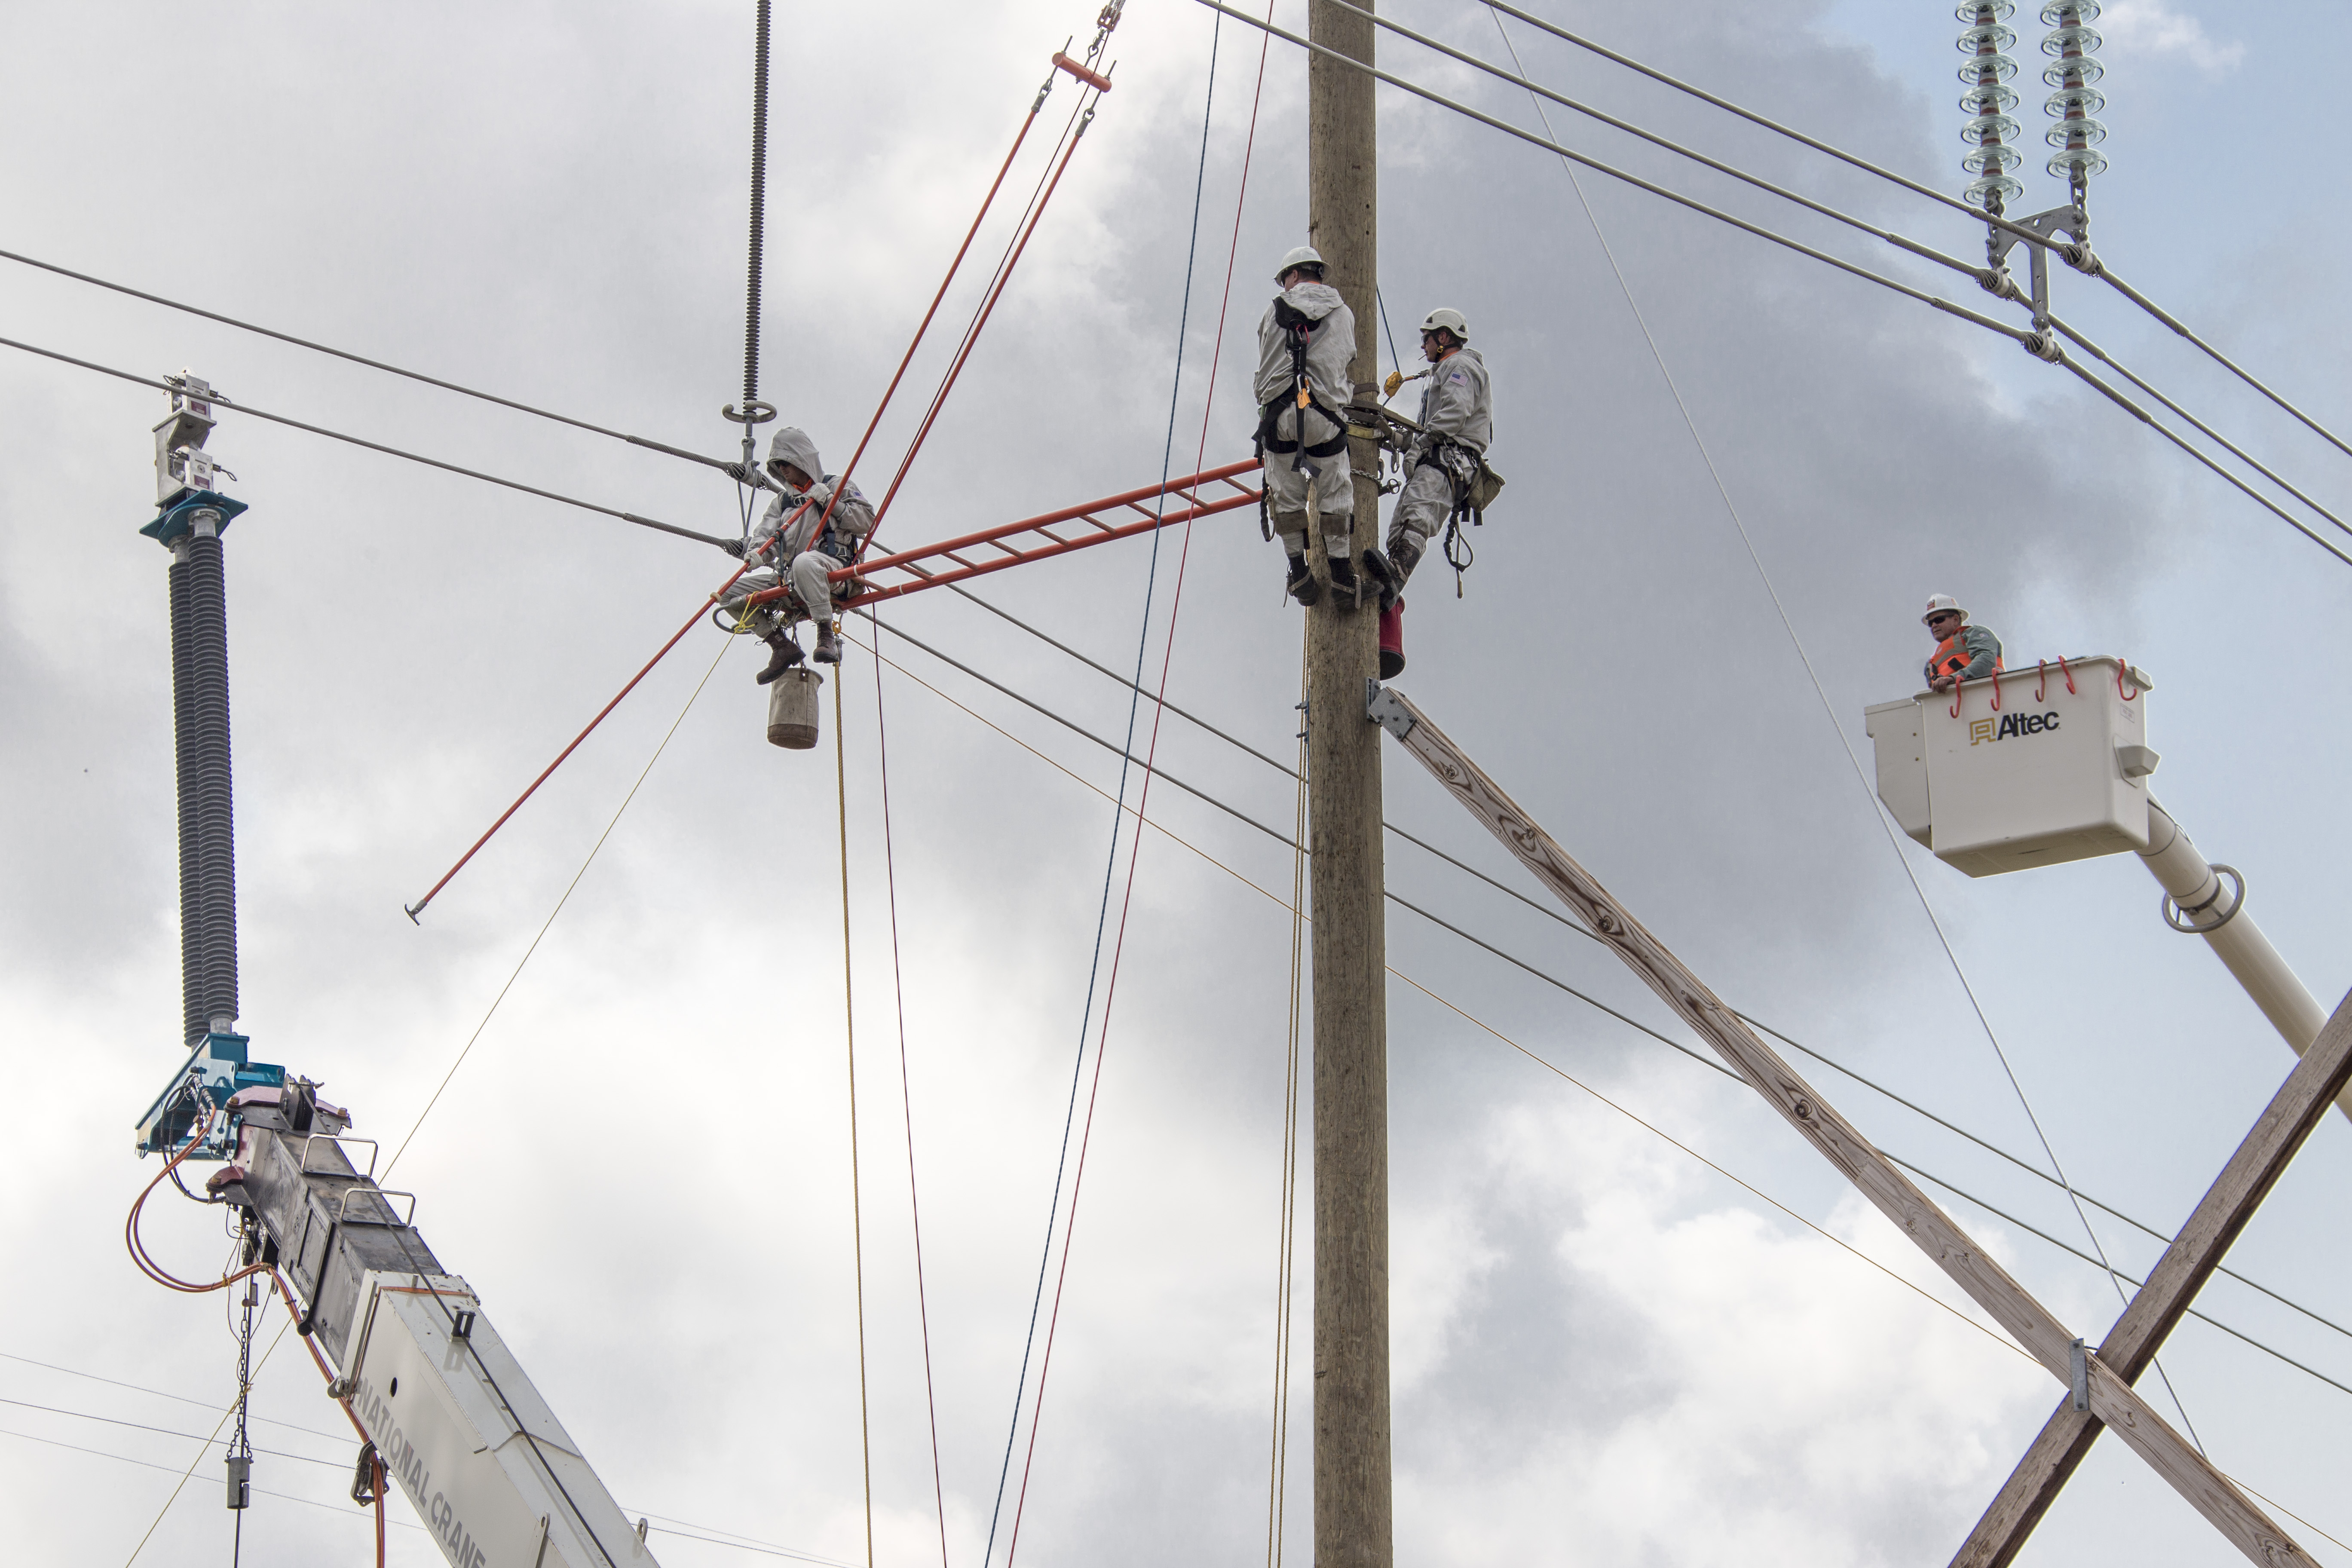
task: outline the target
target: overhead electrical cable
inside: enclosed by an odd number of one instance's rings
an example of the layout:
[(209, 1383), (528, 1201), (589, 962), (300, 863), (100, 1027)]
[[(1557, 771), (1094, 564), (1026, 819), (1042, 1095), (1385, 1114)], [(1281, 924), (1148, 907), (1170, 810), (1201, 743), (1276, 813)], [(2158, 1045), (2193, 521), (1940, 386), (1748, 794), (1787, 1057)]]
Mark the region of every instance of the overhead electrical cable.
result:
[[(0, 1436), (9, 1436), (175, 1475), (184, 1473), (177, 1468), (112, 1452), (0, 1427)], [(258, 1487), (249, 1487), (252, 1495), (267, 1497), (329, 1510), (347, 1519), (352, 1517), (348, 1503), (337, 1504), (271, 1490)], [(404, 1521), (393, 1521), (400, 1527), (424, 1531), (426, 1526)]]
[(2248, 466), (2347, 533), (2352, 533), (2352, 525), (2250, 455), (2117, 361), (2070, 324), (2046, 310), (2041, 313), (2049, 325), (2109, 367)]
[(1656, 146), (1968, 277), (1981, 281), (1987, 269), (1847, 213), (1533, 82), (1521, 73), (1507, 70), (1411, 28), (1385, 16), (1350, 4), (1349, 0), (1324, 0), (1337, 9), (1349, 12), (1447, 58)]
[(2230, 471), (2067, 354), (2054, 342), (2048, 345), (2056, 356), (2050, 361), (2064, 368), (2267, 510), (2283, 521), (2338, 562), (2352, 566), (2352, 557)]
[(835, 692), (845, 1005), (849, 1158), (851, 1183), (855, 1289), (866, 1568), (873, 1568), (875, 1553), (870, 1432), (867, 1384), (866, 1337), (863, 1294), (861, 1184), (856, 1111), (854, 1005), (846, 803), (845, 720), (842, 680), (836, 669)]
[(1513, 125), (1423, 87), (1238, 11), (1218, 0), (1197, 0), (1198, 4), (1258, 27), (1276, 37), (1480, 123), (1737, 228), (2009, 338), (2024, 346), (2032, 333), (1835, 256)]
[(1500, 0), (1482, 0), (1491, 12), (1500, 13), (1637, 73), (1985, 224), (2015, 238), (2050, 250), (2086, 275), (2098, 278), (2346, 455), (2352, 456), (2352, 447), (2114, 273), (2104, 258), (2089, 257), (2087, 247), (2059, 243), (2004, 216), (1987, 213), (1950, 195), (1773, 120)]
[[(737, 466), (727, 459), (709, 457), (476, 389), (121, 284), (13, 251), (0, 250), (0, 258), (215, 322), (400, 377), (730, 473)], [(231, 407), (242, 407), (215, 394), (217, 400)]]
[[(1416, 915), (1728, 1079), (1745, 1083), (1715, 1058), (1642, 1022), (1395, 892), (1384, 889), (1385, 900)], [(1738, 1016), (1799, 1051), (1996, 1155), (2038, 1181), (2064, 1192), (2063, 1186), (2047, 1172), (2038, 1168), (1742, 1012)], [(1104, 748), (1116, 752), (1117, 744), (894, 627), (892, 634)], [(1109, 800), (1108, 795), (896, 662), (877, 654), (877, 658), (923, 688)], [(1157, 776), (1257, 830), (1286, 848), (1299, 851), (1300, 842), (1205, 792), (1186, 784), (1162, 770)], [(2337, 1333), (2352, 1339), (2352, 1331), (2224, 1266), (2220, 1272)], [(2168, 1247), (2176, 1237), (2134, 1218), (2077, 1189), (2074, 1195)], [(1262, 893), (1265, 889), (1167, 829), (1156, 820), (1138, 818)], [(2215, 1321), (2214, 1325), (2253, 1344), (2288, 1364), (2302, 1369), (2302, 1363), (2229, 1326)], [(1953, 1186), (1949, 1189), (2005, 1218), (2009, 1215), (1964, 1189)], [(1950, 1185), (1890, 1152), (1896, 1163), (1943, 1185)], [(2075, 1256), (2095, 1263), (2089, 1254), (2071, 1249)]]
[(2217, 362), (2238, 378), (2347, 455), (2352, 457), (2352, 447), (2309, 416), (2118, 277), (2101, 259), (2096, 274), (2120, 293)]
[[(246, 403), (234, 401), (216, 391), (211, 395), (216, 406), (262, 420), (615, 519), (638, 526), (722, 547), (732, 542), (640, 515), (595, 503), (268, 412)], [(178, 390), (166, 381), (123, 371), (18, 341), (0, 337), (1, 345), (168, 393)]]
[[(1115, 1001), (1143, 842), (1139, 832), (1130, 848), (1120, 914), (1113, 942), (1086, 1113), (1081, 1131), (1051, 1310), (1048, 1316), (1028, 1440), (1005, 1562), (1008, 1568), (1013, 1564), (1045, 1405), (1045, 1395), (1075, 1237), (1094, 1123), (1111, 1035)], [(1238, 180), (1226, 273), (1223, 281), (1202, 403), (1202, 418), (1193, 472), (1202, 470), (1234, 278), (1269, 47), (1263, 41)], [(1150, 794), (1195, 521), (1188, 512), (1183, 527), (1162, 650), (1162, 666), (1142, 768), (1137, 814), (1142, 819)], [(1200, 181), (1204, 185), (1209, 118), (1204, 111)], [(1111, 0), (1103, 16), (1115, 21), (1121, 0)], [(1189, 315), (1189, 267), (1185, 312)], [(1172, 448), (1173, 413), (1169, 441)]]
[(902, 1094), (902, 1118), (907, 1145), (911, 1226), (936, 1508), (943, 1568), (949, 1557), (933, 1369), (911, 1104), (911, 1076), (908, 1055), (902, 957), (896, 891), (895, 858), (886, 722), (880, 665), (875, 670), (877, 762), (891, 949), (891, 971)]
[[(1860, 1085), (1987, 1151), (2041, 1182), (2061, 1187), (2051, 1173), (1743, 1011), (1741, 1019)], [(1601, 939), (1558, 910), (1534, 900), (1393, 823), (1383, 821), (1385, 830), (1588, 941), (1606, 946)], [(891, 634), (1115, 754), (1118, 749), (1114, 743), (893, 625)], [(1643, 1026), (1391, 893), (1391, 900), (1465, 938), (1716, 1070), (1722, 1070), (1716, 1060)], [(1123, 678), (1081, 652), (991, 604), (967, 593), (972, 602), (1117, 682)], [(1296, 771), (1171, 702), (1168, 710), (1295, 780)], [(2352, 1331), (2224, 1266), (2218, 1271), (2341, 1335), (2352, 1338)], [(1162, 769), (1160, 778), (1285, 844), (1291, 843), (1273, 828)], [(2078, 1188), (2077, 1196), (2168, 1247), (2176, 1237)]]
[[(2076, 1194), (1966, 972), (1873, 789), (1780, 595), (1681, 393), (1570, 163), (1561, 163), (1608, 263), (1748, 556), (1814, 690), (1816, 697), (1863, 793), (1869, 816), (1879, 826), (1934, 931), (1937, 942), (2074, 1212), (2124, 1305), (2130, 1302), (2083, 1203)], [(2200, 1454), (2204, 1448), (2159, 1359), (2152, 1363)], [(1498, 14), (1488, 12), (1515, 64), (1518, 57)], [(1530, 99), (1549, 138), (1552, 131), (1540, 98), (1529, 88)]]
[(2327, 542), (2071, 359), (2057, 342), (2046, 333), (2024, 331), (1814, 247), (1504, 121), (1447, 97), (1237, 11), (1217, 0), (1198, 0), (1199, 4), (1264, 29), (1278, 37), (1493, 129), (1750, 234), (2008, 338), (2042, 360), (2064, 367), (2344, 563), (2352, 566), (2352, 557), (2336, 550)]
[[(209, 1410), (213, 1408), (213, 1403), (99, 1375), (9, 1352), (0, 1352), (0, 1358), (177, 1403), (192, 1405)], [(297, 1424), (255, 1415), (249, 1419), (336, 1442), (347, 1440), (341, 1435), (324, 1432)]]
[[(1016, 1380), (1016, 1388), (983, 1551), (983, 1568), (992, 1558), (1027, 1388), (1027, 1379), (1050, 1262), (1092, 1019), (1111, 888), (1117, 867), (1123, 822), (1119, 809), (1113, 810), (1087, 984), (1038, 1270)], [(1221, 21), (1213, 27), (1194, 201), (1188, 237), (1187, 266), (1181, 292), (1169, 415), (1163, 444), (1162, 495), (1158, 500), (1159, 515), (1164, 518), (1166, 488), (1181, 396), (1190, 306), (1205, 181), (1205, 168), (1221, 38)], [(1156, 584), (1161, 531), (1153, 528), (1128, 713), (1115, 806), (1124, 805)], [(873, 621), (878, 658), (883, 623)], [(1088, 61), (1100, 55), (1100, 34)]]

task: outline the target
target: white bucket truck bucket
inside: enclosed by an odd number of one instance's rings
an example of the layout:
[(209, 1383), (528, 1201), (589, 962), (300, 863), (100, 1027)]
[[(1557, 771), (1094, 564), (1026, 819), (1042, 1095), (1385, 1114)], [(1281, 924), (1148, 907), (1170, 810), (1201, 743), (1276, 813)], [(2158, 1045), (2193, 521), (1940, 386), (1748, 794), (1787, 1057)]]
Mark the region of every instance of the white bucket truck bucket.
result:
[(787, 670), (771, 685), (767, 738), (772, 744), (787, 749), (804, 750), (815, 748), (819, 736), (820, 702), (818, 695), (824, 678), (803, 665)]
[(1907, 833), (1946, 862), (1976, 878), (2148, 847), (2148, 779), (2159, 759), (2147, 743), (2147, 675), (2115, 657), (2100, 656), (2005, 671), (1991, 678), (1866, 709), (1866, 729), (1874, 745), (1878, 795)]

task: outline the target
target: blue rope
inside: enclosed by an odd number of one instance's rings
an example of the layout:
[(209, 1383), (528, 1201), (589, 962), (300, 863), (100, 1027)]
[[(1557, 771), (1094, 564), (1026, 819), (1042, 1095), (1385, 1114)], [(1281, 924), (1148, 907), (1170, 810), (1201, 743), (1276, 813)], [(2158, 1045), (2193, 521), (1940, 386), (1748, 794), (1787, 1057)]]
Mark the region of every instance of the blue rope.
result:
[[(1154, 527), (1137, 656), (1110, 842), (1100, 900), (1088, 984), (1046, 1231), (1011, 1420), (982, 1566), (991, 1560), (1026, 1390), (1026, 1379), (1051, 1253), (1088, 1035), (1092, 1026), (1092, 1005), (1099, 978), (1101, 951), (1125, 812), (1125, 791), (1138, 717), (1162, 529)], [(1180, 321), (1176, 357), (1156, 522), (1164, 519), (1181, 391), (1184, 352), (1202, 198), (1222, 16), (1214, 18), (1200, 156)]]

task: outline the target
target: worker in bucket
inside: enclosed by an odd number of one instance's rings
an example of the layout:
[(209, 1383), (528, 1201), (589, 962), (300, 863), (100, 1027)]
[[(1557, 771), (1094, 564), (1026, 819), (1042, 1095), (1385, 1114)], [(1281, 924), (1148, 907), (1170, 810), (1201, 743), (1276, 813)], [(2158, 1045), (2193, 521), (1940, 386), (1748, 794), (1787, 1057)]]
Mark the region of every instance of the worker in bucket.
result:
[[(1404, 668), (1402, 629), (1402, 589), (1436, 533), (1472, 512), (1484, 455), (1494, 436), (1489, 374), (1478, 350), (1468, 346), (1469, 326), (1461, 311), (1443, 307), (1432, 310), (1421, 324), (1421, 350), (1429, 368), (1414, 379), (1425, 378), (1416, 433), (1402, 458), (1406, 475), (1387, 533), (1385, 557), (1368, 552), (1365, 565), (1380, 582), (1382, 613), (1381, 635), (1382, 679), (1391, 679)], [(1391, 396), (1406, 379), (1392, 372), (1385, 389)]]
[(719, 596), (720, 607), (740, 612), (746, 599), (782, 584), (790, 586), (791, 595), (753, 605), (744, 624), (772, 647), (772, 658), (755, 679), (765, 686), (802, 661), (804, 655), (793, 631), (796, 610), (817, 626), (814, 662), (834, 665), (840, 659), (829, 574), (855, 561), (859, 545), (876, 524), (875, 511), (854, 483), (842, 484), (824, 473), (814, 443), (802, 429), (785, 426), (772, 437), (765, 470), (777, 490), (759, 524), (740, 545), (730, 545), (751, 567)]
[(1355, 500), (1344, 408), (1350, 402), (1351, 373), (1356, 349), (1352, 313), (1336, 289), (1324, 281), (1325, 262), (1312, 247), (1298, 247), (1283, 257), (1276, 279), (1283, 291), (1271, 302), (1259, 326), (1260, 365), (1255, 384), (1260, 416), (1256, 447), (1263, 468), (1262, 527), (1281, 540), (1287, 560), (1286, 591), (1304, 607), (1317, 604), (1322, 590), (1307, 560), (1310, 491), (1323, 523), (1330, 585), (1339, 607), (1355, 608), (1360, 592), (1351, 540)]
[(1989, 629), (1969, 623), (1969, 613), (1950, 595), (1937, 594), (1930, 597), (1922, 621), (1938, 643), (1924, 671), (1930, 690), (1948, 691), (1959, 681), (1985, 679), (2003, 669), (2001, 643)]

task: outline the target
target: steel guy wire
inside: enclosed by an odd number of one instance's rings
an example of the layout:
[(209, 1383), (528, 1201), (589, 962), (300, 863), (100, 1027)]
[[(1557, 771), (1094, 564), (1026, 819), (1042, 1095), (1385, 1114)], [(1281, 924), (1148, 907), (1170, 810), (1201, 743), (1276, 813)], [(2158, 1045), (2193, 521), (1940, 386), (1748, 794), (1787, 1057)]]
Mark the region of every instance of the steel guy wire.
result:
[(8, 260), (378, 371), (723, 471), (731, 471), (738, 466), (725, 459), (711, 458), (410, 370), (12, 251), (0, 249), (0, 259)]
[[(176, 1468), (127, 1456), (0, 1427), (0, 1436), (9, 1436), (173, 1474), (181, 1474)], [(253, 1494), (331, 1510), (347, 1518), (354, 1518), (347, 1504), (330, 1503), (254, 1487)], [(393, 1521), (403, 1527), (424, 1531), (426, 1526), (404, 1521)]]
[[(1732, 1081), (1746, 1082), (1717, 1060), (1644, 1024), (1397, 893), (1384, 889), (1386, 900), (1444, 930)], [(2055, 1178), (2004, 1150), (1952, 1123), (1826, 1056), (1741, 1012), (1744, 1020), (1841, 1074), (1991, 1152), (2040, 1182), (2066, 1190)], [(1047, 718), (1103, 749), (1116, 751), (1117, 744), (892, 625), (891, 635)], [(1299, 841), (1160, 768), (1156, 776), (1257, 830), (1283, 847), (1297, 851)], [(2257, 1282), (2222, 1266), (2217, 1271), (2340, 1334), (2352, 1339), (2352, 1331)], [(2093, 1205), (2169, 1247), (2176, 1237), (2127, 1215), (2078, 1189), (2071, 1195)], [(2228, 1330), (2291, 1365), (2302, 1364), (2236, 1330)], [(900, 671), (952, 704), (955, 700), (894, 663)], [(1952, 1189), (1989, 1210), (1990, 1205), (1957, 1186)], [(1570, 929), (1591, 939), (1591, 933), (1562, 917), (1557, 917)], [(1480, 880), (1493, 882), (1474, 868), (1463, 867)], [(1915, 1170), (1906, 1160), (1890, 1153), (1889, 1157)]]
[[(1755, 570), (1863, 791), (1872, 820), (1877, 823), (1930, 922), (1937, 941), (2078, 1218), (2123, 1304), (2130, 1304), (2099, 1237), (2046, 1133), (1934, 908), (1879, 803), (1798, 631), (1685, 402), (1572, 166), (1563, 157), (1562, 165), (1613, 275)], [(2204, 1447), (2159, 1360), (2150, 1357), (2200, 1454)], [(1556, 141), (1540, 97), (1529, 87), (1530, 100), (1549, 139)], [(1498, 13), (1488, 12), (1516, 65), (1518, 58)]]
[[(489, 474), (266, 411), (247, 404), (236, 402), (215, 391), (212, 395), (216, 405), (269, 422), (626, 521), (640, 526), (724, 548), (733, 542)], [(175, 390), (171, 384), (11, 339), (0, 338), (1, 345), (168, 393)]]

